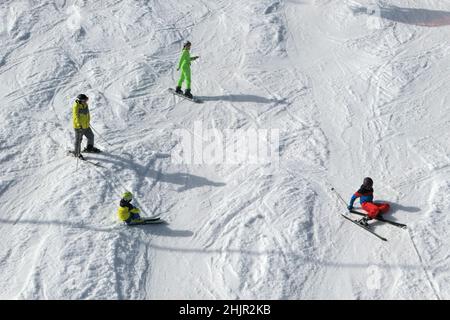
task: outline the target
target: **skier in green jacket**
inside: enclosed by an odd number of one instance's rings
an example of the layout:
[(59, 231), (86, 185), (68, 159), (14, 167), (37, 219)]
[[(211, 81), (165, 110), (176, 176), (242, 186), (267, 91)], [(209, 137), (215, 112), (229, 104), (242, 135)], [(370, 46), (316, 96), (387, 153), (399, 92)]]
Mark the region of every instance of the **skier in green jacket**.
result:
[(183, 47), (182, 54), (180, 58), (177, 70), (178, 72), (181, 68), (181, 75), (176, 88), (176, 93), (183, 94), (181, 88), (184, 81), (186, 80), (186, 89), (184, 95), (187, 97), (192, 99), (193, 97), (191, 93), (191, 71), (190, 66), (191, 62), (199, 58), (198, 56), (191, 57), (190, 54), (191, 44), (188, 40)]

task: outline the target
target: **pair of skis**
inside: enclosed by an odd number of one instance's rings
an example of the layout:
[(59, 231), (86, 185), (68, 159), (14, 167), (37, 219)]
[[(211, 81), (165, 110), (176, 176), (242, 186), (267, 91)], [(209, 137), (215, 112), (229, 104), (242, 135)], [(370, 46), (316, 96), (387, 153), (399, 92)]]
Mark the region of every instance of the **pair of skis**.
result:
[[(362, 228), (378, 238), (384, 241), (388, 241), (386, 238), (380, 235), (370, 228), (370, 225), (368, 226), (365, 225), (360, 223), (357, 219), (353, 219), (347, 215), (341, 213), (341, 216), (345, 218), (345, 219)], [(407, 225), (402, 223), (397, 222), (387, 219), (383, 218), (381, 215), (373, 219), (402, 229), (407, 229)], [(350, 210), (350, 214), (351, 213), (362, 216), (366, 216), (368, 215), (364, 213), (359, 211), (354, 210)], [(348, 205), (345, 201), (334, 188), (330, 189), (336, 193), (336, 194), (345, 205)]]
[[(381, 216), (374, 218), (379, 221), (384, 222), (402, 229), (407, 229), (407, 225), (405, 224), (390, 220), (386, 219)], [(352, 210), (350, 210), (350, 212), (361, 216), (367, 216), (367, 214), (358, 211)]]
[[(358, 220), (350, 218), (350, 217), (344, 214), (341, 214), (341, 216), (358, 226), (364, 229), (378, 238), (384, 241), (388, 241), (386, 238), (380, 235), (374, 231), (368, 226), (361, 224)], [(395, 226), (402, 229), (406, 229), (408, 227), (404, 224), (400, 223), (379, 217), (378, 216), (375, 220), (390, 224), (391, 225)], [(368, 216), (366, 214), (356, 211), (352, 210), (349, 212), (356, 214), (364, 216)]]
[(165, 223), (167, 222), (159, 217), (156, 217), (152, 218), (141, 218), (142, 221), (133, 223), (126, 224), (129, 226), (147, 225), (150, 224), (160, 224)]

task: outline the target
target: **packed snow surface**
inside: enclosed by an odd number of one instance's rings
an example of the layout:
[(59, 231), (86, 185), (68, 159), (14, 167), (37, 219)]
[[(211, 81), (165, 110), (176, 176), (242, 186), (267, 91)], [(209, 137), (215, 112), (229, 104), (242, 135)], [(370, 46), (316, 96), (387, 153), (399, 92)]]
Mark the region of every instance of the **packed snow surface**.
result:
[[(450, 299), (450, 89), (450, 1), (434, 0), (344, 0), (185, 0), (113, 0), (87, 1), (3, 0), (0, 5), (0, 259), (0, 299)], [(195, 133), (196, 125), (222, 136), (227, 132), (268, 132), (278, 138), (279, 158), (270, 163), (254, 161), (231, 162), (179, 161), (184, 150), (182, 132)], [(389, 202), (392, 208), (387, 218), (408, 224), (408, 231), (374, 221), (374, 230), (390, 240), (384, 242), (339, 216), (347, 209), (330, 187), (334, 187), (347, 202), (366, 176), (374, 178), (375, 199)], [(78, 162), (65, 154), (74, 141), (71, 106), (78, 93), (88, 94), (97, 147), (106, 152), (86, 156), (100, 166)], [(179, 73), (175, 70), (184, 41), (192, 41), (192, 54), (201, 58), (192, 63), (192, 93), (204, 101), (199, 105), (170, 94), (167, 89), (175, 86)], [(169, 223), (128, 228), (117, 223), (116, 213), (121, 193), (130, 189), (145, 216), (159, 215)]]

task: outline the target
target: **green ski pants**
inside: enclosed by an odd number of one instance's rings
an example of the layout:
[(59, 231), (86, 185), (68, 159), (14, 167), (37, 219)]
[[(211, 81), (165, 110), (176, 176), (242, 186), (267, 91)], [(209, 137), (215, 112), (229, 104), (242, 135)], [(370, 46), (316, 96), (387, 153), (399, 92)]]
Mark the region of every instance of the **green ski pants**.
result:
[(184, 81), (186, 80), (186, 88), (189, 89), (191, 88), (191, 72), (190, 68), (182, 68), (181, 70), (181, 74), (180, 78), (178, 82), (178, 87), (181, 87)]

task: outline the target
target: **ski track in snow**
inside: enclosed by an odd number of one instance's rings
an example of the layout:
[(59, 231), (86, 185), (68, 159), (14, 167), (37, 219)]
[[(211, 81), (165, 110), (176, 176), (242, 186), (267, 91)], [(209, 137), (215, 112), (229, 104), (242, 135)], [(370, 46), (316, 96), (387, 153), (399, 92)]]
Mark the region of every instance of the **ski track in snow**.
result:
[[(251, 0), (243, 2), (190, 0), (181, 5), (175, 1), (98, 1), (73, 8), (71, 2), (42, 1), (38, 4), (25, 0), (1, 4), (0, 92), (4, 106), (0, 111), (0, 189), (0, 299), (255, 299), (449, 299), (450, 291), (448, 219), (450, 186), (449, 75), (450, 6), (436, 0), (425, 1), (420, 6), (411, 0), (384, 0), (380, 19), (365, 12), (374, 3), (364, 0), (333, 1)], [(216, 129), (280, 129), (280, 161), (277, 169), (261, 165), (175, 165), (170, 159), (181, 143), (175, 129), (192, 131), (196, 120)], [(329, 190), (331, 184), (347, 199), (367, 174), (374, 178), (376, 199), (388, 201), (393, 206), (388, 218), (408, 223), (408, 232), (376, 222), (375, 230), (390, 240), (383, 242), (338, 217), (346, 209)], [(65, 150), (72, 147), (71, 102), (80, 91), (90, 95), (92, 123), (96, 132), (96, 142), (106, 153), (87, 156), (100, 162), (100, 168), (65, 156)], [(193, 54), (201, 57), (192, 64), (193, 90), (205, 103), (196, 105), (166, 92), (177, 80), (176, 65), (181, 45), (187, 38), (193, 42)], [(170, 224), (125, 228), (114, 221), (118, 203), (124, 189), (132, 190), (145, 216), (160, 214)]]

